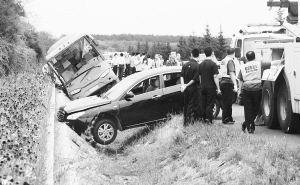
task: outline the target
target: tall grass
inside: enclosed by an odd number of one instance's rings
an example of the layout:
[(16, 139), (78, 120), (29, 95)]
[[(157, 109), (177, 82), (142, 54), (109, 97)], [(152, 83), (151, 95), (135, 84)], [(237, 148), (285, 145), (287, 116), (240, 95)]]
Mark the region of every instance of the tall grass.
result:
[(185, 128), (182, 127), (182, 116), (174, 116), (171, 120), (155, 129), (150, 133), (144, 137), (137, 139), (133, 144), (126, 147), (125, 151), (128, 155), (128, 159), (138, 175), (143, 184), (300, 184), (300, 148), (290, 148), (286, 146), (275, 145), (264, 139), (253, 138), (253, 135), (246, 134), (228, 127), (225, 127), (220, 124), (210, 125), (203, 124), (199, 122)]

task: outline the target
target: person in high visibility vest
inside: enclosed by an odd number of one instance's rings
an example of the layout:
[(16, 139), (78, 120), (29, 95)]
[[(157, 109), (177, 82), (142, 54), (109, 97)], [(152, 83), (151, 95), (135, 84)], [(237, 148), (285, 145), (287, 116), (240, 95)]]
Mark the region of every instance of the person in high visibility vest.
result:
[[(262, 96), (262, 74), (264, 69), (270, 68), (271, 63), (270, 62), (264, 63), (255, 60), (255, 53), (252, 51), (248, 51), (246, 55), (248, 62), (244, 64), (241, 65), (241, 70), (239, 74), (238, 78), (240, 81), (239, 83), (240, 87), (243, 87), (243, 94), (244, 110), (245, 122), (242, 123), (242, 131), (246, 132), (245, 131), (247, 127), (248, 134), (249, 133), (254, 133), (255, 129), (255, 125), (254, 122), (255, 118), (258, 114)], [(241, 93), (240, 91), (239, 89), (239, 93)]]
[(232, 105), (234, 94), (234, 92), (237, 92), (237, 85), (235, 71), (236, 73), (235, 66), (234, 61), (233, 61), (235, 50), (232, 48), (228, 48), (227, 51), (227, 55), (220, 63), (220, 68), (219, 72), (221, 77), (220, 86), (220, 88), (222, 96), (222, 123), (225, 124), (230, 124), (234, 123), (234, 121), (232, 117)]

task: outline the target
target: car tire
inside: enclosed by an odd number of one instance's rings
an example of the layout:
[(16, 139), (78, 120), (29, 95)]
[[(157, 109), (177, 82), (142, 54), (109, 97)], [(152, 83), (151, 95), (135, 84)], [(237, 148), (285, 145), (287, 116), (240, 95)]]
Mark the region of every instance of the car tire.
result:
[(215, 118), (219, 115), (220, 109), (220, 102), (217, 100), (215, 100), (213, 111), (213, 118)]
[(271, 98), (274, 97), (273, 92), (272, 85), (271, 87), (271, 82), (265, 81), (262, 90), (262, 112), (264, 120), (265, 125), (270, 129), (278, 128), (279, 122), (278, 123), (277, 110), (277, 103), (275, 98)]
[(117, 135), (117, 129), (116, 125), (112, 120), (108, 119), (101, 119), (94, 124), (93, 131), (94, 140), (98, 143), (103, 145), (107, 145), (113, 142), (115, 139)]
[(279, 87), (277, 97), (277, 105), (278, 118), (280, 126), (283, 132), (288, 133), (296, 133), (299, 127), (299, 115), (294, 113), (293, 114), (291, 102), (288, 97), (289, 97), (287, 87), (285, 81), (282, 81)]
[(60, 107), (57, 113), (57, 118), (59, 122), (65, 122), (67, 118), (67, 116), (68, 116), (66, 112), (65, 112), (63, 107)]

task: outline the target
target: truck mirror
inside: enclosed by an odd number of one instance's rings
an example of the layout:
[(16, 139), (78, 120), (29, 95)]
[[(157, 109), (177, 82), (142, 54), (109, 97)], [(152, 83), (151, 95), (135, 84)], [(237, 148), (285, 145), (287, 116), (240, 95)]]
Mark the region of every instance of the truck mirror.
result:
[(237, 58), (241, 58), (241, 49), (239, 48), (235, 48), (235, 57)]

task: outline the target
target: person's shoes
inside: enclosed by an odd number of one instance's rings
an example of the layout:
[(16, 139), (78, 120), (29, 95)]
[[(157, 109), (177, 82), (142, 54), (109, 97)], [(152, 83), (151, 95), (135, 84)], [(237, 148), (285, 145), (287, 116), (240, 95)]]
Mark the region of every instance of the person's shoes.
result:
[(254, 123), (257, 127), (258, 125), (258, 124), (260, 116), (258, 115), (257, 115), (254, 121)]
[(254, 130), (249, 130), (248, 133), (250, 134), (254, 134)]
[(258, 126), (264, 126), (265, 125), (263, 116), (261, 115), (258, 122)]
[(225, 119), (222, 123), (223, 124), (234, 124), (235, 121), (232, 120), (232, 118), (230, 119), (229, 117)]
[(205, 119), (204, 123), (211, 125), (212, 125), (212, 122), (210, 120), (206, 119)]
[(242, 131), (245, 132), (246, 128), (246, 123), (244, 122), (240, 125), (242, 125)]
[(229, 121), (233, 123), (235, 123), (235, 119), (234, 121), (232, 117), (230, 117)]

